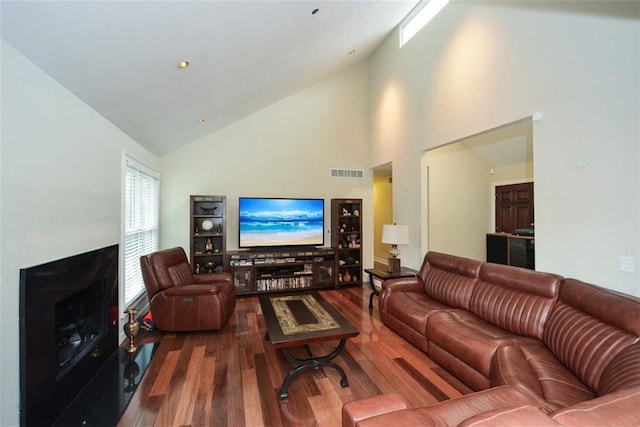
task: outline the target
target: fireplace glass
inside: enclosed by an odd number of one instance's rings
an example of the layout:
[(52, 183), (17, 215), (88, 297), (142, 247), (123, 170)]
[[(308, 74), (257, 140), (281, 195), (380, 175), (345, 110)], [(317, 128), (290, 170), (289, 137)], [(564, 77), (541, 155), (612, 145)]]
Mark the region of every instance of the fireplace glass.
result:
[(56, 344), (57, 380), (62, 377), (80, 360), (105, 336), (107, 329), (108, 302), (106, 298), (105, 280), (102, 280), (55, 303), (55, 322)]

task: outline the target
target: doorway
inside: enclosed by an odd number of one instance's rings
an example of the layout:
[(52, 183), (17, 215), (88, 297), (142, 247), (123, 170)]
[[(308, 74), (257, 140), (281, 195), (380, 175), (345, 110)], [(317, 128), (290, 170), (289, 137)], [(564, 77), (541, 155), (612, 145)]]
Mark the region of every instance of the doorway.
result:
[(389, 245), (381, 243), (382, 225), (393, 223), (393, 183), (392, 163), (388, 163), (373, 168), (373, 217), (374, 231), (373, 235), (374, 261), (374, 267), (379, 267), (383, 264), (386, 265), (389, 254)]
[(533, 182), (527, 182), (516, 184), (495, 186), (495, 232), (510, 233), (514, 234), (519, 229), (532, 229), (534, 224), (534, 186)]
[[(423, 158), (423, 183), (426, 202), (425, 216), (427, 249), (480, 260), (486, 260), (486, 235), (496, 231), (495, 190), (497, 186), (533, 182), (533, 120), (530, 117), (514, 122), (426, 151)], [(533, 209), (531, 209), (531, 220), (527, 219), (526, 228), (533, 222)]]

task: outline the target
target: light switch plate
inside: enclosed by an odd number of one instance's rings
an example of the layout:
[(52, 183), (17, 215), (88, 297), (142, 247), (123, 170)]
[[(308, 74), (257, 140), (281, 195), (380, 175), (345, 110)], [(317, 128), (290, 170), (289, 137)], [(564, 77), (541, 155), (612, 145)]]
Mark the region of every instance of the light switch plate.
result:
[(631, 256), (621, 256), (620, 259), (620, 271), (625, 272), (634, 272), (634, 258)]

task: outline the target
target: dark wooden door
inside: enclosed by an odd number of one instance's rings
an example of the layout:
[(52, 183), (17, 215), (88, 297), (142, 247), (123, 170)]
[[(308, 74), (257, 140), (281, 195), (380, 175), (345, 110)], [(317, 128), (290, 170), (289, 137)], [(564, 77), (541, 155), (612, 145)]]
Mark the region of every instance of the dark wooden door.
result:
[(534, 187), (533, 182), (525, 183), (500, 186), (496, 186), (495, 202), (496, 228), (496, 232), (514, 233), (515, 229), (527, 229), (531, 228), (534, 221)]

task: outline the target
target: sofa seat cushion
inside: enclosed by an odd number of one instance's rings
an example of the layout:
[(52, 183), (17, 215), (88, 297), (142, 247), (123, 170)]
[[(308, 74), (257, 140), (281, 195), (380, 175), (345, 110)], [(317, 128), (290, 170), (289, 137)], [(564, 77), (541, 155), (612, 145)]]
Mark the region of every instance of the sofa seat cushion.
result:
[(518, 336), (488, 323), (469, 312), (457, 311), (441, 311), (430, 314), (426, 332), (427, 340), (436, 344), (449, 353), (453, 355), (489, 379), (492, 358), (497, 349), (504, 345), (519, 343), (526, 344), (534, 344), (539, 343), (538, 339)]
[(550, 414), (551, 418), (562, 425), (570, 426), (591, 427), (609, 426), (624, 427), (636, 427), (640, 425), (640, 385), (632, 388), (622, 390), (563, 409)]
[(524, 405), (516, 408), (504, 408), (488, 411), (469, 418), (457, 425), (460, 427), (494, 427), (517, 426), (523, 426), (521, 425), (540, 427), (558, 427), (562, 425), (553, 420), (547, 415), (535, 407), (528, 405)]
[(434, 300), (424, 293), (404, 292), (395, 292), (388, 297), (387, 304), (387, 311), (388, 315), (393, 317), (405, 324), (409, 326), (421, 335), (426, 335), (426, 326), (429, 315), (436, 311), (445, 310), (455, 310), (449, 306)]
[(387, 427), (410, 426), (437, 426), (436, 421), (429, 416), (421, 407), (417, 409), (407, 409), (388, 413), (363, 419), (353, 424), (357, 427)]
[(536, 406), (536, 402), (532, 400), (515, 389), (510, 387), (497, 387), (486, 390), (480, 391), (442, 402), (421, 408), (424, 412), (428, 413), (431, 418), (438, 423), (434, 425), (457, 425), (468, 418), (481, 413), (498, 409), (515, 408), (526, 405)]
[(491, 389), (473, 393), (429, 406), (387, 413), (359, 421), (356, 425), (361, 427), (370, 426), (414, 426), (418, 425), (441, 426), (455, 426), (467, 419), (481, 413), (498, 409), (515, 408), (527, 405), (535, 407), (535, 402), (511, 387), (498, 387)]
[(492, 363), (491, 376), (491, 386), (501, 386), (508, 385), (515, 388), (537, 400), (541, 408), (547, 412), (566, 407), (596, 397), (595, 393), (585, 385), (550, 352), (542, 343), (531, 345), (515, 345), (503, 346), (497, 350)]

